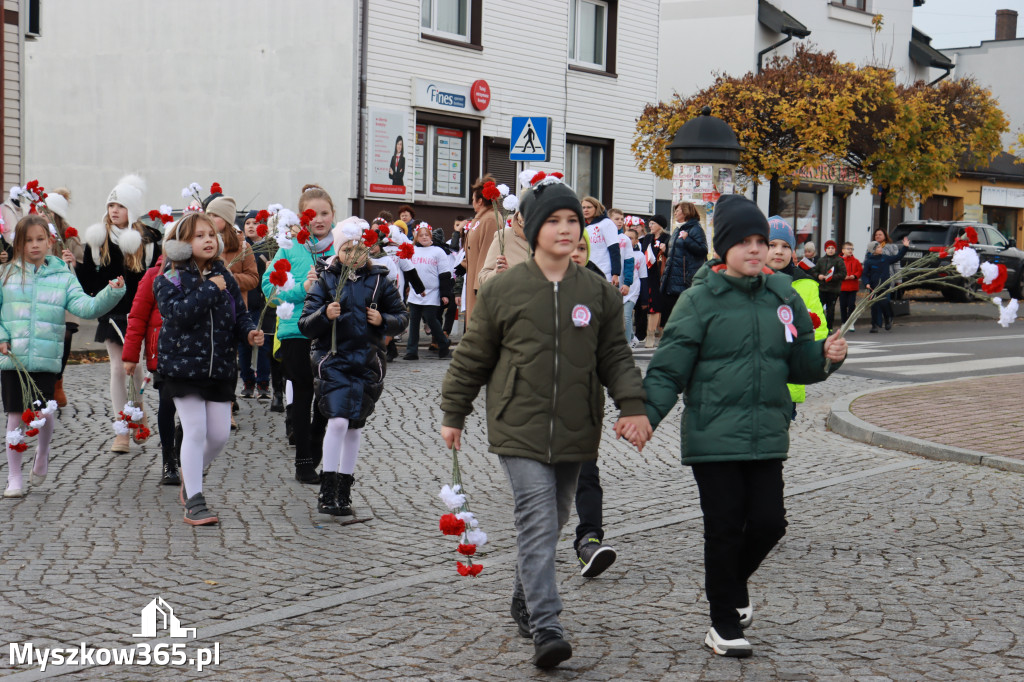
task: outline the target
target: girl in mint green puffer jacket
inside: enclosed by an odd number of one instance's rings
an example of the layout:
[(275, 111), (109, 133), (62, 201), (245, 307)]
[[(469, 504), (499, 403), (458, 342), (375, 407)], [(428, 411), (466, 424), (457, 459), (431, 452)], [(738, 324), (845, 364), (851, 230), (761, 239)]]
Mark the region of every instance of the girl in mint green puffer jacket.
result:
[[(32, 397), (23, 395), (11, 353), (27, 368), (33, 380), (47, 400), (52, 400), (55, 381), (60, 372), (65, 330), (65, 311), (84, 318), (96, 318), (112, 309), (124, 294), (124, 284), (121, 278), (112, 282), (94, 298), (84, 293), (73, 271), (74, 256), (65, 250), (64, 256), (72, 265), (49, 254), (51, 238), (46, 220), (38, 215), (29, 215), (18, 221), (13, 242), (14, 257), (0, 271), (0, 392), (7, 417), (7, 433), (18, 429), (23, 411), (32, 402)], [(54, 426), (53, 413), (45, 415), (45, 423), (38, 427), (38, 448), (31, 478), (33, 485), (42, 484), (47, 474), (49, 448)], [(3, 497), (22, 497), (21, 452), (7, 445), (8, 485)]]

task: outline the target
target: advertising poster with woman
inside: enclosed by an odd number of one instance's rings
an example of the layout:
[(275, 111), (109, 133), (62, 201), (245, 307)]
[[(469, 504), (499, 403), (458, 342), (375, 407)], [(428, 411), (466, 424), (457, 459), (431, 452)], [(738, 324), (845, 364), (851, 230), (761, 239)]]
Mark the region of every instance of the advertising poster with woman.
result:
[(369, 150), (368, 195), (402, 199), (410, 191), (412, 174), (415, 145), (407, 138), (407, 112), (374, 108), (369, 108)]

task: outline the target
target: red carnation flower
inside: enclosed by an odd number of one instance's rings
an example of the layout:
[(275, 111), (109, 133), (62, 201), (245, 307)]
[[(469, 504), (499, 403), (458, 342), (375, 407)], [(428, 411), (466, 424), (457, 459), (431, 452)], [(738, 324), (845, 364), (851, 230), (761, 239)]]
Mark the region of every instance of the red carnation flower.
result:
[(378, 233), (372, 229), (368, 229), (363, 232), (362, 241), (365, 246), (370, 247), (377, 243), (378, 239)]
[(405, 243), (398, 247), (397, 255), (401, 259), (410, 259), (414, 255), (415, 251), (413, 244), (409, 243)]
[(210, 194), (214, 194), (223, 193), (222, 187), (218, 182), (214, 182), (210, 188)]
[(150, 430), (146, 427), (140, 426), (136, 432), (133, 437), (134, 437), (135, 442), (141, 442), (149, 438), (151, 434)]
[(470, 567), (465, 565), (460, 562), (457, 562), (457, 569), (458, 573), (462, 576), (468, 576)]
[(497, 200), (501, 196), (500, 192), (493, 181), (487, 181), (481, 190), (483, 198), (489, 201)]
[(1006, 266), (1002, 264), (997, 265), (999, 273), (996, 278), (989, 284), (984, 284), (984, 276), (980, 277), (978, 282), (984, 292), (990, 294), (996, 294), (1000, 292), (1004, 289), (1007, 278), (1007, 271)]
[(154, 209), (155, 210), (150, 210), (147, 214), (149, 218), (153, 220), (157, 220), (160, 219), (161, 215), (158, 210)]
[(809, 312), (810, 316), (814, 329), (818, 329), (821, 324), (821, 320), (819, 316), (813, 312)]
[(565, 176), (562, 173), (558, 172), (554, 172), (550, 174), (551, 176), (560, 179), (561, 179)]
[(465, 576), (476, 576), (483, 570), (483, 564), (475, 564), (465, 565), (460, 562), (457, 562), (457, 570), (460, 575)]
[(37, 208), (35, 203), (31, 203), (29, 211), (29, 214), (36, 214), (38, 213)]
[(467, 556), (471, 556), (475, 554), (476, 550), (476, 544), (463, 544), (459, 543), (457, 550), (460, 554)]
[(300, 225), (304, 227), (309, 225), (316, 216), (316, 212), (312, 209), (307, 209), (302, 212), (300, 219)]
[(277, 287), (283, 287), (287, 281), (287, 271), (283, 270), (275, 270), (270, 275), (268, 279), (271, 284)]
[(26, 409), (22, 414), (22, 421), (26, 424), (30, 424), (34, 420), (35, 416), (34, 412), (30, 409)]
[(299, 244), (306, 244), (310, 237), (310, 232), (304, 227), (296, 234), (296, 239)]
[(274, 270), (287, 272), (291, 270), (291, 265), (289, 261), (285, 259), (280, 259), (275, 262)]
[(535, 174), (531, 180), (531, 185), (535, 185), (542, 180), (548, 176), (544, 171), (540, 171)]
[(27, 445), (23, 442), (8, 447), (16, 452), (22, 453), (27, 450)]
[(76, 228), (70, 226), (65, 229), (65, 239), (68, 239), (80, 236)]
[(462, 535), (465, 531), (465, 522), (462, 520), (457, 518), (456, 515), (450, 513), (443, 515), (440, 519), (440, 529), (444, 535)]
[(962, 249), (970, 246), (970, 242), (966, 240), (957, 238), (953, 245), (954, 250), (958, 251)]
[(256, 228), (256, 233), (259, 238), (263, 238), (267, 236), (269, 228), (266, 224), (259, 224)]
[(160, 219), (163, 224), (166, 224), (173, 221), (173, 215), (161, 214)]
[(267, 221), (272, 215), (266, 210), (261, 210), (257, 213), (256, 218), (257, 222), (263, 223)]
[(968, 242), (972, 244), (978, 243), (978, 236), (976, 231), (974, 227), (968, 226), (964, 231)]
[(26, 436), (24, 437), (32, 437), (38, 435), (39, 431), (39, 429), (38, 428), (34, 428), (26, 431), (24, 435)]

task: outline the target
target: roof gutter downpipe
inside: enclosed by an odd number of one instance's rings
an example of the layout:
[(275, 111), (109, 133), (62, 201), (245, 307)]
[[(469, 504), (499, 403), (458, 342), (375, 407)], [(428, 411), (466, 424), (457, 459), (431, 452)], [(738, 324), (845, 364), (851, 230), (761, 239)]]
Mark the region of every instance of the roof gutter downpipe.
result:
[(774, 44), (766, 48), (758, 53), (758, 67), (757, 72), (761, 73), (763, 69), (763, 56), (767, 53), (774, 50), (793, 39), (793, 33), (786, 33), (786, 37)]
[(944, 69), (944, 73), (934, 80), (928, 83), (929, 86), (935, 85), (937, 83), (948, 77), (952, 71), (952, 67), (939, 67)]
[(361, 0), (360, 17), (360, 31), (361, 35), (360, 48), (360, 61), (358, 107), (359, 122), (358, 127), (358, 185), (357, 189), (358, 205), (356, 215), (361, 216), (365, 214), (365, 198), (364, 194), (365, 178), (365, 145), (367, 113), (366, 108), (368, 34), (368, 22), (369, 0)]

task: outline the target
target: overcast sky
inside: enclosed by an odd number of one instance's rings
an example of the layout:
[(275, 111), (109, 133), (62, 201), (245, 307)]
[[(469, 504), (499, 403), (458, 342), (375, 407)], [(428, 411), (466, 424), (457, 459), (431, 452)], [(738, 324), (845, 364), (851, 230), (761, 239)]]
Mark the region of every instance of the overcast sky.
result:
[(1024, 0), (926, 0), (924, 5), (913, 9), (913, 25), (930, 36), (934, 47), (939, 48), (975, 46), (986, 40), (994, 40), (995, 22), (995, 13), (997, 9), (1014, 9), (1020, 14), (1018, 18), (1017, 37), (1024, 37)]

